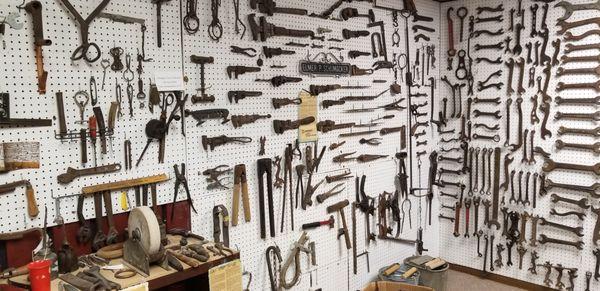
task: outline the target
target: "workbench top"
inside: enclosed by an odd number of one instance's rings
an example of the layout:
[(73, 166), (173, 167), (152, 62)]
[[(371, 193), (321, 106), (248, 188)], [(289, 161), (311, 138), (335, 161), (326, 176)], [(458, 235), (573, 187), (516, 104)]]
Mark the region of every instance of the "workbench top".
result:
[[(167, 286), (207, 273), (209, 269), (214, 267), (240, 258), (238, 252), (232, 250), (234, 254), (226, 256), (215, 256), (211, 254), (208, 261), (203, 263), (198, 268), (192, 268), (182, 262), (184, 270), (179, 272), (172, 268), (168, 271), (156, 265), (151, 265), (150, 270), (150, 274), (147, 278), (137, 274), (131, 278), (123, 279), (116, 279), (112, 270), (100, 270), (101, 274), (110, 280), (121, 285), (122, 288), (134, 286), (144, 282), (148, 282), (150, 291)], [(7, 280), (0, 281), (0, 285), (7, 283), (13, 286), (28, 289), (29, 285), (28, 274), (11, 278), (6, 282)], [(167, 247), (172, 246), (179, 245), (180, 236), (172, 235), (168, 235), (170, 243)], [(51, 290), (59, 290), (58, 286), (61, 279), (56, 279), (51, 282)], [(122, 264), (122, 258), (112, 259), (109, 265), (115, 265)], [(193, 238), (187, 238), (189, 244), (199, 243), (200, 241)], [(214, 243), (210, 242), (204, 245), (207, 246), (214, 245)], [(73, 274), (79, 273), (82, 269), (76, 270)]]

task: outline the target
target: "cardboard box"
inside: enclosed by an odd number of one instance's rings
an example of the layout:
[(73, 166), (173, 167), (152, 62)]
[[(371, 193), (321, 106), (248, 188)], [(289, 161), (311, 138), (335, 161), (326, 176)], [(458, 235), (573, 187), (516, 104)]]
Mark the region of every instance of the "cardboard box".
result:
[(367, 285), (362, 291), (436, 291), (429, 287), (421, 286), (417, 286), (403, 283), (395, 282), (380, 281), (378, 282), (372, 282)]

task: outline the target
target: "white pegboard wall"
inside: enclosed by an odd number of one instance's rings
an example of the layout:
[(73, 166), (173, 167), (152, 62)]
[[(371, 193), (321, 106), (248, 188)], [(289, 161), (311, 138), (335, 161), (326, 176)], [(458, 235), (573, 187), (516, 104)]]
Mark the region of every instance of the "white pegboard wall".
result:
[[(259, 235), (256, 165), (259, 136), (267, 136), (265, 157), (282, 156), (286, 145), (295, 141), (294, 131), (279, 136), (272, 133), (272, 120), (261, 120), (234, 130), (231, 125), (210, 120), (199, 127), (191, 116), (186, 118), (186, 138), (180, 134), (180, 122), (173, 121), (166, 140), (165, 164), (157, 164), (158, 142), (152, 142), (139, 167), (109, 175), (82, 177), (67, 185), (58, 185), (55, 178), (69, 167), (81, 168), (78, 141), (63, 142), (53, 138), (57, 125), (45, 128), (3, 128), (0, 132), (1, 141), (41, 141), (41, 169), (15, 171), (2, 176), (3, 183), (26, 178), (35, 186), (38, 206), (48, 206), (49, 222), (54, 214), (54, 197), (68, 197), (61, 200), (61, 213), (67, 223), (76, 221), (76, 197), (81, 187), (162, 173), (173, 177), (173, 165), (185, 162), (191, 191), (198, 214), (192, 214), (193, 231), (212, 239), (212, 208), (219, 203), (231, 208), (231, 190), (206, 190), (205, 177), (197, 173), (222, 164), (246, 164), (252, 219), (248, 224), (240, 216), (240, 225), (230, 228), (231, 246), (240, 249), (245, 268), (254, 274), (251, 290), (267, 289), (268, 281), (264, 252), (269, 245), (278, 244), (285, 259), (291, 244), (299, 238), (301, 224), (327, 218), (325, 206), (345, 198), (354, 202), (354, 179), (344, 181), (345, 191), (322, 205), (316, 203), (308, 209), (294, 211), (295, 231), (291, 231), (290, 220), (286, 221), (283, 233), (279, 232), (282, 190), (274, 189), (276, 237), (260, 240)], [(200, 86), (200, 67), (190, 62), (190, 55), (211, 56), (216, 60), (204, 68), (208, 95), (215, 95), (216, 101), (210, 104), (186, 104), (186, 109), (227, 108), (231, 114), (271, 114), (274, 119), (296, 119), (298, 106), (291, 105), (278, 110), (272, 109), (271, 98), (294, 98), (311, 84), (371, 85), (370, 89), (357, 91), (340, 90), (320, 95), (320, 100), (352, 95), (375, 95), (388, 88), (394, 78), (391, 70), (378, 70), (372, 76), (341, 78), (312, 78), (302, 75), (303, 81), (274, 88), (268, 83), (255, 83), (254, 78), (269, 78), (279, 75), (298, 76), (297, 62), (307, 56), (328, 51), (361, 68), (370, 68), (374, 60), (368, 56), (352, 60), (346, 56), (349, 49), (370, 51), (370, 38), (351, 39), (342, 43), (275, 37), (263, 43), (252, 41), (246, 15), (254, 12), (245, 2), (241, 3), (240, 17), (248, 28), (242, 41), (233, 31), (234, 14), (232, 2), (222, 1), (219, 16), (225, 33), (219, 42), (209, 40), (206, 29), (211, 20), (210, 1), (199, 1), (197, 11), (200, 22), (199, 32), (192, 36), (182, 30), (179, 20), (185, 13), (185, 1), (168, 1), (162, 8), (162, 48), (156, 47), (156, 6), (146, 1), (113, 0), (103, 11), (146, 19), (145, 54), (155, 62), (144, 62), (144, 90), (148, 96), (149, 80), (157, 70), (182, 70), (189, 80), (186, 92), (192, 96)], [(98, 154), (98, 164), (124, 163), (123, 141), (128, 138), (132, 143), (132, 157), (134, 164), (146, 143), (144, 124), (161, 113), (155, 106), (154, 114), (138, 108), (138, 100), (134, 97), (134, 118), (128, 116), (126, 83), (121, 72), (107, 70), (105, 89), (101, 90), (103, 71), (99, 61), (90, 65), (82, 61), (70, 62), (71, 52), (80, 45), (78, 26), (59, 0), (44, 4), (44, 37), (53, 40), (53, 45), (43, 48), (45, 69), (49, 72), (47, 95), (38, 95), (30, 16), (21, 11), (22, 30), (8, 29), (4, 38), (7, 43), (1, 63), (5, 66), (0, 72), (3, 81), (0, 90), (11, 94), (11, 115), (20, 118), (38, 117), (54, 119), (57, 115), (54, 94), (60, 90), (64, 93), (66, 119), (69, 130), (78, 129), (79, 112), (73, 100), (74, 92), (89, 89), (89, 76), (94, 76), (98, 84), (99, 105), (107, 118), (110, 102), (115, 100), (115, 81), (121, 85), (123, 116), (117, 120), (114, 137), (109, 141), (108, 155)], [(414, 246), (381, 241), (364, 246), (364, 215), (358, 211), (357, 224), (358, 252), (369, 249), (370, 269), (368, 274), (363, 257), (359, 258), (358, 275), (352, 275), (352, 254), (336, 236), (336, 230), (323, 228), (310, 231), (311, 240), (316, 242), (318, 267), (311, 267), (314, 285), (329, 291), (344, 285), (350, 290), (359, 289), (376, 275), (379, 268), (414, 254)], [(394, 192), (394, 179), (398, 166), (391, 157), (400, 150), (398, 134), (384, 136), (379, 147), (360, 146), (357, 138), (347, 138), (344, 146), (334, 151), (326, 151), (313, 184), (328, 175), (341, 173), (345, 168), (358, 176), (367, 174), (367, 192), (372, 198), (385, 191)], [(124, 24), (98, 18), (91, 22), (89, 40), (98, 44), (105, 59), (113, 60), (108, 51), (116, 45), (125, 51), (121, 59), (125, 65), (125, 54), (131, 54), (135, 78), (132, 85), (137, 95), (136, 51), (141, 48), (140, 24)], [(326, 37), (341, 38), (342, 28), (377, 31), (366, 27), (367, 20), (362, 17), (343, 22), (276, 13), (268, 22), (294, 29), (315, 29), (320, 26), (333, 29)], [(294, 50), (297, 54), (266, 59), (261, 72), (240, 75), (238, 79), (228, 79), (225, 69), (228, 65), (256, 66), (256, 59), (229, 53), (229, 45), (255, 48), (260, 54), (263, 45)], [(16, 231), (43, 224), (43, 215), (31, 221), (27, 218), (21, 190), (0, 198), (3, 220), (0, 226), (1, 231)], [(362, 107), (358, 103), (319, 110), (319, 120), (364, 123), (387, 114), (396, 114), (394, 119), (385, 121), (384, 127), (406, 126), (407, 110), (346, 115), (343, 110)], [(412, 227), (405, 223), (402, 238), (415, 239), (418, 227), (423, 226), (425, 246), (433, 256), (438, 255), (437, 220), (427, 226), (426, 200), (412, 197)], [(373, 8), (377, 19), (385, 22), (388, 57), (404, 52), (404, 20), (399, 16), (400, 48), (392, 48), (392, 17), (389, 11)], [(253, 142), (246, 145), (226, 145), (207, 152), (201, 148), (201, 135), (213, 136), (252, 136)], [(364, 164), (352, 162), (339, 165), (330, 160), (338, 154), (355, 151), (359, 154), (390, 154), (387, 159)], [(414, 186), (426, 187), (429, 163), (426, 155), (413, 162)], [(278, 1), (279, 7), (303, 7), (318, 14), (331, 4), (312, 0), (300, 5), (293, 1)], [(263, 96), (247, 98), (231, 105), (226, 97), (229, 90), (254, 90), (263, 92)], [(406, 97), (407, 87), (402, 83), (402, 94), (391, 96), (388, 92), (373, 102), (365, 103), (365, 107), (380, 106)], [(173, 182), (158, 185), (159, 204), (172, 202)], [(439, 3), (419, 1), (419, 14), (437, 18)], [(72, 0), (84, 19), (98, 4)], [(318, 148), (339, 140), (337, 136), (342, 130), (319, 136)], [(290, 41), (325, 45), (322, 50), (283, 46)], [(2, 11), (14, 11), (21, 1), (13, 0), (0, 4)], [(304, 272), (297, 289), (308, 289), (310, 280), (308, 272)], [(373, 7), (369, 4), (358, 2), (340, 7), (355, 7), (361, 12)], [(85, 217), (94, 217), (92, 199), (86, 199)], [(429, 153), (435, 143), (430, 138), (428, 146), (414, 147), (414, 152), (425, 150)], [(113, 191), (113, 210), (118, 214), (121, 210)], [(323, 183), (315, 195), (328, 190), (334, 185)], [(92, 148), (88, 143), (88, 165), (93, 165)], [(349, 206), (345, 210), (347, 222), (351, 228), (351, 210)], [(411, 45), (412, 64), (416, 50), (422, 44)], [(437, 68), (444, 65), (436, 48)], [(326, 50), (330, 46), (342, 46), (345, 51)], [(377, 232), (376, 220), (371, 219), (371, 232)], [(429, 93), (429, 88), (423, 87), (412, 92)], [(424, 24), (436, 28), (441, 25), (436, 21)], [(371, 83), (375, 79), (385, 79), (387, 84)], [(434, 44), (439, 37), (437, 32), (430, 35)], [(270, 69), (274, 65), (288, 65), (283, 69)], [(433, 69), (430, 76), (437, 78), (437, 69)], [(89, 104), (85, 116), (93, 114)], [(428, 126), (425, 139), (429, 137), (432, 128)], [(435, 200), (433, 217), (438, 216)], [(341, 217), (335, 215), (337, 229)], [(289, 205), (286, 205), (286, 220), (289, 213)], [(415, 98), (414, 103), (426, 101)], [(411, 30), (409, 34), (411, 44), (413, 35)]]
[[(140, 110), (138, 101), (135, 96), (138, 92), (137, 85), (136, 59), (137, 49), (141, 49), (141, 30), (139, 24), (124, 24), (97, 17), (90, 25), (89, 41), (99, 44), (103, 59), (113, 60), (107, 51), (116, 46), (123, 47), (122, 63), (126, 64), (125, 55), (130, 54), (132, 58), (131, 69), (136, 76), (132, 84), (134, 90), (134, 118), (128, 116), (127, 84), (123, 78), (123, 72), (106, 71), (105, 89), (101, 91), (103, 71), (100, 60), (90, 65), (84, 61), (71, 62), (70, 57), (74, 49), (80, 45), (79, 29), (72, 16), (60, 1), (43, 3), (44, 37), (53, 41), (52, 45), (43, 47), (44, 67), (48, 71), (47, 94), (40, 96), (37, 92), (37, 77), (33, 44), (31, 17), (21, 9), (19, 21), (25, 25), (20, 31), (8, 28), (4, 40), (7, 46), (4, 50), (2, 77), (2, 90), (10, 93), (11, 115), (15, 118), (57, 118), (55, 93), (63, 92), (67, 127), (70, 130), (79, 130), (80, 112), (73, 99), (73, 95), (80, 90), (88, 91), (91, 75), (96, 79), (98, 91), (98, 104), (102, 109), (106, 123), (110, 102), (115, 101), (115, 81), (122, 86), (122, 108), (123, 116), (117, 119), (113, 138), (108, 141), (108, 154), (100, 154), (100, 141), (96, 144), (98, 164), (123, 163), (123, 142), (126, 138), (132, 141), (132, 158), (135, 162), (146, 142), (143, 125), (149, 118), (158, 118), (159, 110), (153, 115), (147, 110)], [(158, 145), (155, 141), (149, 148), (140, 166), (131, 171), (123, 171), (98, 177), (94, 176), (82, 177), (66, 185), (56, 183), (56, 176), (65, 172), (67, 167), (81, 168), (79, 141), (62, 142), (54, 138), (54, 132), (59, 129), (55, 121), (53, 127), (33, 128), (3, 128), (0, 134), (2, 141), (40, 141), (41, 169), (15, 171), (2, 176), (7, 182), (25, 178), (31, 181), (36, 191), (38, 205), (43, 209), (44, 204), (49, 207), (50, 218), (53, 213), (54, 198), (70, 196), (79, 193), (81, 188), (86, 186), (161, 173), (171, 174), (172, 164), (183, 162), (185, 158), (185, 147), (171, 151), (167, 150), (164, 164), (156, 165)], [(173, 25), (163, 25), (164, 46), (160, 51), (155, 44), (156, 21), (154, 5), (143, 2), (111, 1), (104, 11), (146, 19), (146, 56), (156, 58), (154, 62), (144, 63), (143, 81), (146, 94), (149, 87), (149, 79), (157, 69), (176, 70), (181, 68), (179, 29)], [(7, 209), (3, 216), (3, 229), (14, 231), (28, 228), (32, 224), (41, 227), (43, 214), (32, 221), (25, 217), (24, 204), (10, 203), (15, 207)], [(75, 221), (76, 199), (68, 198), (61, 205), (61, 213), (66, 221)], [(78, 3), (73, 0), (73, 5), (84, 18), (95, 8), (96, 3)], [(158, 185), (159, 202), (164, 203), (170, 201), (172, 186)], [(184, 142), (180, 135), (171, 135), (167, 140), (167, 149), (175, 149)], [(15, 12), (22, 1), (7, 1), (2, 3), (2, 11)], [(164, 7), (162, 19), (171, 19), (180, 12), (178, 7)], [(93, 202), (86, 198), (85, 207), (86, 217), (93, 216)], [(88, 140), (88, 166), (93, 164), (93, 148)], [(117, 214), (122, 211), (113, 192), (113, 208)], [(93, 114), (91, 102), (86, 105), (84, 119)], [(22, 201), (23, 193), (17, 192), (10, 194), (15, 201)], [(179, 130), (177, 123), (171, 130)], [(11, 72), (22, 71), (17, 75)]]
[[(529, 273), (531, 251), (536, 250), (539, 256), (538, 265), (548, 261), (568, 267), (579, 268), (578, 277), (575, 281), (575, 290), (585, 290), (585, 271), (592, 271), (596, 260), (592, 254), (594, 247), (591, 239), (596, 218), (591, 212), (585, 211), (587, 215), (583, 222), (571, 217), (565, 218), (549, 215), (550, 208), (555, 207), (560, 211), (578, 211), (578, 209), (550, 203), (549, 195), (537, 198), (537, 208), (508, 204), (510, 189), (506, 193), (501, 190), (500, 195), (505, 197), (509, 209), (520, 213), (524, 211), (553, 221), (575, 226), (583, 226), (585, 236), (581, 238), (553, 228), (538, 225), (538, 235), (542, 233), (554, 238), (584, 241), (585, 245), (582, 251), (558, 245), (539, 245), (533, 248), (529, 244), (531, 230), (529, 222), (526, 230), (527, 252), (524, 257), (522, 270), (518, 270), (518, 256), (513, 246), (513, 262), (517, 262), (513, 267), (496, 268), (494, 272), (502, 275), (537, 284), (543, 285), (545, 270), (538, 266), (538, 276)], [(560, 139), (567, 142), (586, 143), (594, 143), (594, 138), (579, 136), (557, 136), (557, 129), (561, 126), (588, 128), (595, 126), (589, 122), (581, 121), (554, 121), (555, 112), (594, 112), (595, 108), (591, 107), (557, 105), (552, 101), (547, 128), (553, 133), (551, 138), (542, 139), (540, 135), (541, 123), (531, 125), (530, 118), (533, 102), (529, 99), (537, 93), (537, 81), (533, 88), (528, 87), (528, 72), (532, 65), (526, 63), (524, 81), (526, 92), (523, 96), (523, 129), (535, 130), (534, 146), (539, 146), (550, 153), (553, 161), (584, 164), (595, 164), (599, 158), (588, 151), (558, 150), (554, 147), (554, 141)], [(471, 42), (471, 53), (474, 58), (484, 56), (494, 59), (500, 55), (505, 62), (514, 55), (492, 51), (474, 51), (473, 44), (495, 44), (510, 35), (513, 39), (510, 47), (515, 45), (514, 32), (508, 32), (510, 15), (509, 10), (517, 7), (517, 2), (485, 1), (458, 1), (441, 5), (440, 12), (443, 32), (447, 30), (446, 13), (449, 7), (453, 7), (454, 32), (456, 49), (466, 49), (467, 41), (458, 42), (460, 20), (456, 16), (456, 9), (464, 6), (470, 11), (465, 20), (465, 37), (468, 32), (468, 20), (471, 15), (477, 16), (475, 8), (484, 6), (493, 7), (504, 3), (504, 21), (501, 26), (496, 24), (475, 24), (475, 30), (482, 29), (495, 30), (501, 27), (506, 31), (502, 36), (474, 38)], [(473, 109), (479, 109), (483, 111), (500, 111), (503, 118), (498, 121), (487, 118), (472, 118), (473, 122), (484, 122), (490, 125), (499, 124), (501, 129), (497, 132), (501, 137), (500, 146), (502, 150), (500, 182), (505, 181), (503, 155), (511, 152), (502, 145), (505, 139), (506, 114), (505, 103), (507, 98), (506, 85), (499, 91), (493, 89), (477, 93), (477, 82), (484, 80), (492, 73), (499, 69), (503, 70), (502, 76), (491, 80), (507, 83), (508, 71), (504, 64), (492, 65), (473, 63), (473, 71), (475, 82), (475, 97), (486, 98), (500, 97), (502, 104), (495, 106), (473, 104)], [(472, 236), (468, 239), (463, 237), (455, 238), (452, 234), (454, 225), (444, 220), (440, 223), (440, 243), (442, 248), (454, 250), (443, 254), (450, 262), (482, 270), (483, 260), (476, 255), (477, 239)], [(569, 91), (558, 94), (555, 90), (557, 83), (595, 82), (596, 78), (592, 76), (556, 77), (556, 67), (553, 67), (548, 93), (552, 97), (594, 97), (593, 92), (584, 90)], [(521, 56), (527, 59), (527, 51), (525, 44), (529, 42), (542, 41), (540, 37), (531, 38), (531, 6), (536, 3), (540, 6), (537, 12), (537, 28), (540, 29), (543, 2), (523, 1), (525, 29), (522, 33), (521, 45), (524, 47)], [(556, 182), (583, 185), (590, 185), (597, 181), (597, 176), (581, 172), (560, 170), (545, 174), (549, 178)], [(519, 186), (517, 177), (519, 171), (544, 174), (541, 169), (543, 158), (536, 154), (536, 163), (532, 165), (521, 164), (522, 148), (510, 155), (515, 159), (509, 170), (516, 170), (515, 187)], [(563, 37), (557, 33), (556, 19), (563, 15), (564, 9), (556, 8), (550, 3), (547, 19), (547, 24), (550, 31), (547, 53), (551, 58), (554, 50), (550, 42)], [(517, 109), (514, 101), (517, 97), (516, 93), (512, 95), (513, 103), (511, 111), (511, 143), (515, 143), (517, 134)], [(480, 227), (486, 233), (496, 235), (495, 244), (504, 243), (499, 231), (492, 231), (482, 226), (484, 208), (480, 207)], [(593, 11), (575, 12), (568, 22), (597, 16)], [(449, 98), (448, 115), (451, 111), (451, 92), (446, 84), (441, 83), (442, 93), (439, 100), (444, 97)], [(472, 140), (470, 147), (492, 148), (498, 145), (489, 142)], [(582, 199), (581, 195), (571, 191), (553, 190), (549, 194), (555, 193), (572, 198)], [(443, 52), (447, 51), (448, 46), (447, 33), (442, 33), (440, 45)], [(440, 76), (447, 76), (453, 83), (457, 81), (453, 71), (449, 72), (443, 67)], [(460, 120), (451, 120), (447, 129), (453, 128), (460, 132)], [(594, 55), (593, 51), (574, 52), (569, 55)], [(596, 43), (599, 39), (595, 36), (578, 43)], [(519, 73), (515, 66), (513, 88), (517, 86)], [(464, 234), (464, 209), (461, 215), (460, 233)], [(454, 204), (454, 199), (439, 197), (444, 204)], [(592, 28), (584, 27), (572, 31), (577, 35)], [(536, 76), (543, 76), (542, 71), (543, 67), (539, 65), (536, 69)], [(588, 64), (564, 65), (564, 67), (589, 67)], [(477, 130), (473, 127), (473, 133), (488, 134), (486, 130)], [(483, 17), (499, 15), (501, 13), (482, 13)], [(555, 284), (557, 273), (554, 269), (551, 278)], [(565, 41), (563, 41), (559, 57), (564, 54)], [(466, 94), (463, 94), (463, 111), (466, 106)], [(564, 275), (562, 281), (568, 286), (568, 276)], [(468, 186), (468, 174), (461, 178)], [(502, 254), (506, 265), (507, 254), (506, 249)], [(537, 114), (541, 120), (544, 114), (538, 109)], [(473, 213), (471, 213), (471, 231), (473, 228)], [(520, 22), (520, 17), (515, 16), (515, 24)], [(596, 288), (596, 283), (592, 281), (591, 289)], [(587, 1), (569, 1), (575, 4)], [(455, 215), (443, 209), (442, 213)], [(483, 253), (484, 241), (482, 237), (481, 244)], [(494, 258), (496, 258), (496, 246), (494, 246)], [(482, 198), (492, 198), (484, 194)], [(453, 68), (456, 69), (456, 56)], [(444, 53), (442, 58), (448, 57)]]

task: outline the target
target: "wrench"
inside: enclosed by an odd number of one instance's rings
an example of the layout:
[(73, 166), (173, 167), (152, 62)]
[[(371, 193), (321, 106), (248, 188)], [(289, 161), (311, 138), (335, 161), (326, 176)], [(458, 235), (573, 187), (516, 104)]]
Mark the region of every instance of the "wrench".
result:
[(552, 227), (571, 232), (576, 235), (580, 237), (583, 237), (583, 227), (572, 227), (565, 225), (549, 221), (544, 218), (540, 218), (540, 225), (548, 226)]
[(584, 165), (565, 163), (554, 162), (553, 160), (549, 159), (545, 159), (545, 162), (542, 168), (543, 172), (550, 172), (557, 169), (575, 170), (582, 171), (587, 171), (595, 173), (596, 175), (600, 175), (600, 163), (598, 163), (594, 165)]
[(600, 142), (597, 142), (593, 144), (588, 144), (568, 143), (561, 140), (556, 140), (555, 145), (556, 148), (560, 150), (561, 149), (568, 148), (579, 149), (588, 150), (593, 152), (596, 154), (600, 154)]
[(507, 83), (507, 95), (510, 96), (515, 92), (513, 88), (513, 76), (515, 64), (515, 60), (511, 58), (508, 62), (505, 62), (505, 64), (508, 68), (509, 69)]
[(550, 238), (543, 234), (540, 234), (540, 237), (538, 241), (541, 244), (560, 244), (568, 246), (572, 246), (582, 251), (584, 243), (583, 241), (569, 241), (551, 238)]
[(554, 203), (562, 202), (578, 206), (583, 209), (588, 209), (590, 208), (590, 204), (588, 204), (588, 200), (587, 198), (583, 198), (579, 200), (565, 198), (557, 195), (558, 194), (552, 194), (551, 197), (551, 201)]
[(600, 0), (597, 0), (597, 1), (589, 3), (579, 4), (573, 4), (567, 1), (562, 1), (558, 3), (555, 4), (554, 7), (560, 7), (564, 9), (565, 13), (562, 17), (558, 18), (558, 21), (564, 21), (571, 17), (571, 16), (575, 11), (586, 10), (599, 10), (600, 12)]
[(108, 245), (116, 243), (118, 240), (118, 232), (116, 229), (114, 222), (113, 216), (112, 201), (110, 191), (105, 191), (102, 193), (104, 202), (104, 206), (106, 209), (107, 217), (109, 228), (108, 233), (106, 237), (106, 244)]
[(94, 203), (95, 211), (96, 219), (95, 217), (96, 225), (96, 232), (93, 240), (92, 247), (93, 250), (96, 251), (105, 246), (106, 246), (106, 236), (103, 232), (102, 227), (102, 197), (100, 193), (96, 193), (92, 196), (94, 196)]

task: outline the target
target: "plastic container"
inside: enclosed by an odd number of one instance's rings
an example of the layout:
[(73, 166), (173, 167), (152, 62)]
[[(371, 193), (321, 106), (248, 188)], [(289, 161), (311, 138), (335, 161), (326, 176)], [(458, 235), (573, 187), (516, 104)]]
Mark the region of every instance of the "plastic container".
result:
[(27, 267), (29, 271), (29, 278), (31, 286), (31, 291), (50, 291), (51, 289), (50, 284), (51, 280), (50, 275), (50, 267), (53, 261), (49, 260), (37, 260), (39, 261), (34, 261), (28, 264)]
[(419, 281), (420, 285), (427, 286), (432, 288), (436, 291), (446, 291), (447, 275), (447, 271), (449, 268), (449, 264), (447, 263), (435, 269), (430, 269), (423, 265), (414, 263), (414, 261), (419, 261), (421, 256), (414, 256), (412, 257), (406, 258), (404, 262), (408, 265), (416, 267), (420, 272)]

